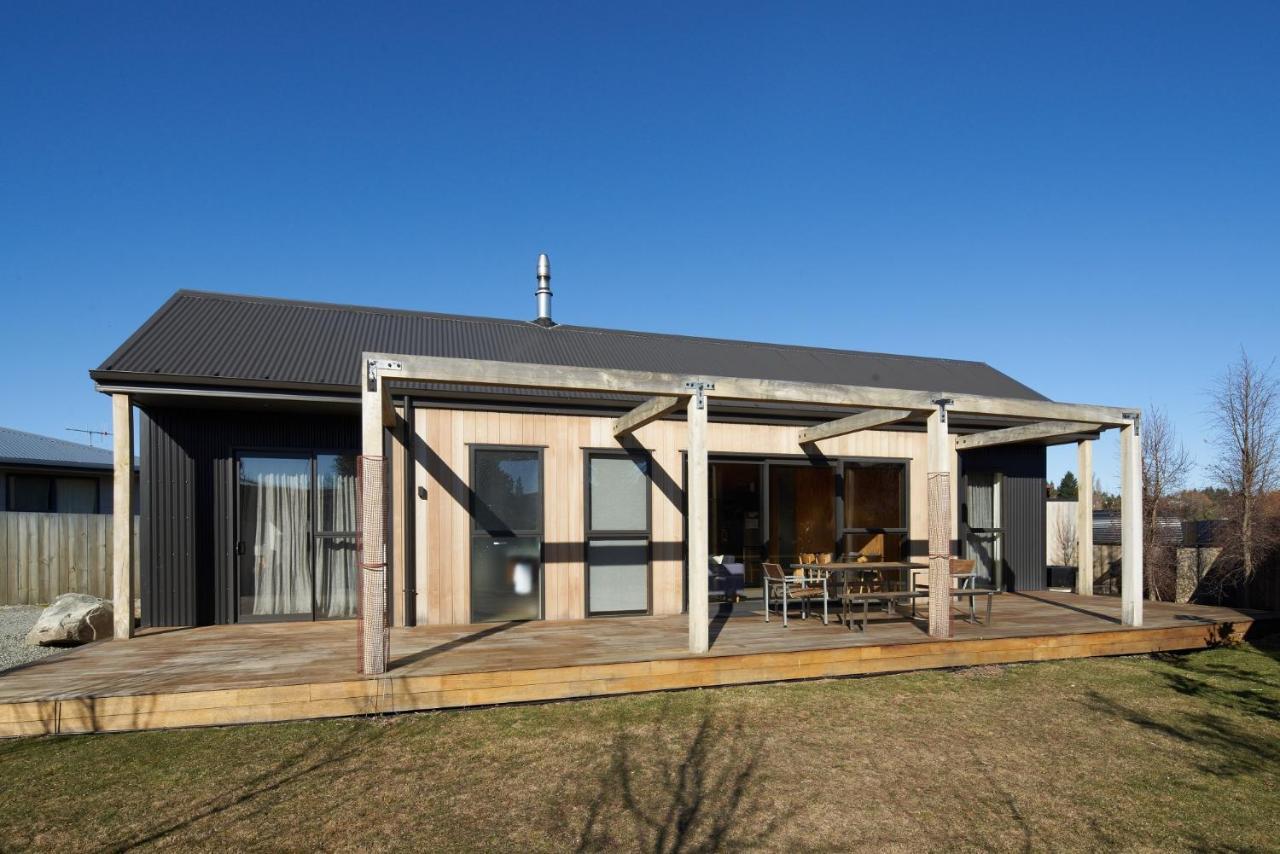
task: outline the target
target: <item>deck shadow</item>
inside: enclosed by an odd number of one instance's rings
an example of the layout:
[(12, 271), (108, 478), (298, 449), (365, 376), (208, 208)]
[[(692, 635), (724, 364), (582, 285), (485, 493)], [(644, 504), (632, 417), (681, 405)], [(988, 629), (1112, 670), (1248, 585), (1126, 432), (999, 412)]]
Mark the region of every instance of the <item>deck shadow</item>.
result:
[(1029, 592), (1013, 592), (1008, 595), (1018, 596), (1056, 607), (1099, 619), (1120, 626), (1123, 622), (1120, 618), (1101, 612), (1080, 607), (1056, 600), (1035, 595)]
[(521, 624), (522, 621), (509, 621), (503, 623), (499, 623), (489, 627), (438, 645), (429, 647), (420, 651), (390, 661), (388, 665), (388, 671), (411, 665), (485, 639)]

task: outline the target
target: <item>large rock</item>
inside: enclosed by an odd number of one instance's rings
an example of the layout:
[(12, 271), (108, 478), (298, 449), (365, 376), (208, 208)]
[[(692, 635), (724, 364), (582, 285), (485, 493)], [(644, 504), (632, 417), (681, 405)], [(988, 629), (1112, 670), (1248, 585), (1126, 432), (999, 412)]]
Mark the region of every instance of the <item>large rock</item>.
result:
[(26, 638), (27, 644), (47, 646), (76, 645), (99, 639), (112, 637), (113, 631), (113, 605), (111, 601), (85, 594), (69, 593), (59, 596), (43, 611)]

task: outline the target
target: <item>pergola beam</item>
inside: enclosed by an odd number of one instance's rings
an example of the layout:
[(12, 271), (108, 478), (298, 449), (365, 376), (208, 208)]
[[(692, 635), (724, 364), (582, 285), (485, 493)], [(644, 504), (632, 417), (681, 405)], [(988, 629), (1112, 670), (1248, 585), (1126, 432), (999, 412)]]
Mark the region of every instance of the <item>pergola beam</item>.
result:
[(799, 438), (799, 444), (808, 444), (827, 439), (871, 429), (900, 421), (915, 415), (915, 410), (899, 409), (884, 409), (864, 412), (809, 427), (801, 432)]
[(1071, 421), (1045, 421), (1039, 423), (1023, 425), (1014, 427), (959, 436), (955, 441), (956, 450), (970, 449), (1022, 442), (1057, 438), (1084, 433), (1094, 433), (1102, 429), (1103, 425), (1091, 422)]
[(663, 417), (679, 407), (687, 400), (688, 396), (660, 395), (651, 398), (615, 420), (613, 427), (613, 436), (617, 439), (632, 433), (647, 424)]
[[(1124, 414), (1130, 410), (1113, 407), (955, 393), (944, 391), (915, 391), (863, 386), (698, 375), (698, 379), (714, 386), (717, 399), (824, 405), (866, 409), (932, 410), (938, 398), (950, 399), (949, 413), (1046, 420), (1075, 420), (1116, 427), (1129, 423)], [(679, 396), (688, 394), (686, 384), (692, 375), (644, 371), (585, 368), (443, 357), (366, 353), (363, 358), (397, 363), (395, 369), (379, 368), (383, 376), (454, 384), (576, 390), (656, 396)]]

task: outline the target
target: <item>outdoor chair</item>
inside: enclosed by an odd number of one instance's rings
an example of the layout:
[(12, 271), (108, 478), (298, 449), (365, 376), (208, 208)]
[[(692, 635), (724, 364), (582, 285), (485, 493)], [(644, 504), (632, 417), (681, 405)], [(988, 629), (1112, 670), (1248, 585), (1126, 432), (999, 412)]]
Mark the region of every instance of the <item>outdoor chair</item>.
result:
[[(950, 558), (949, 563), (951, 586), (958, 591), (977, 589), (977, 580), (979, 576), (975, 569), (976, 561), (971, 559)], [(975, 597), (971, 596), (969, 600), (970, 604), (970, 621), (976, 623), (976, 612)], [(917, 583), (917, 589), (928, 592), (929, 587), (927, 580)], [(990, 612), (990, 598), (988, 604), (988, 621)]]
[(780, 603), (784, 627), (788, 626), (788, 609), (791, 602), (798, 602), (801, 606), (802, 619), (807, 619), (811, 602), (821, 600), (823, 607), (823, 624), (828, 625), (828, 583), (826, 578), (809, 578), (805, 576), (787, 575), (779, 564), (766, 562), (763, 564), (764, 574), (765, 598), (765, 621), (769, 622), (772, 602)]

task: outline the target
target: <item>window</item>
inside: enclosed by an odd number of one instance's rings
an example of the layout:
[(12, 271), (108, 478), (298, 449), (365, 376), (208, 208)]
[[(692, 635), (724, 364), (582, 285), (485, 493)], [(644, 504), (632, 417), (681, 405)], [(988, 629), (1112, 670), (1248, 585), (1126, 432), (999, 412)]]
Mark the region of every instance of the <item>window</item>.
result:
[(904, 559), (909, 552), (906, 472), (907, 464), (899, 462), (846, 462), (843, 471), (843, 550), (846, 554), (857, 553), (867, 554), (873, 560), (895, 561)]
[(589, 615), (644, 613), (649, 612), (650, 490), (650, 461), (647, 455), (612, 452), (589, 452), (586, 459), (587, 571), (587, 611)]
[(9, 478), (7, 503), (9, 511), (26, 512), (53, 512), (52, 478), (45, 476), (13, 475)]
[(86, 514), (97, 513), (99, 492), (97, 481), (89, 478), (59, 477), (54, 480), (55, 512), (66, 513), (82, 513)]
[(99, 487), (97, 479), (82, 477), (58, 477), (47, 475), (11, 475), (8, 482), (7, 509), (11, 511), (28, 512), (99, 513)]
[(490, 622), (541, 619), (543, 504), (541, 451), (533, 448), (474, 447), (472, 451), (471, 480), (472, 539), (471, 548), (471, 618), (473, 622)]

